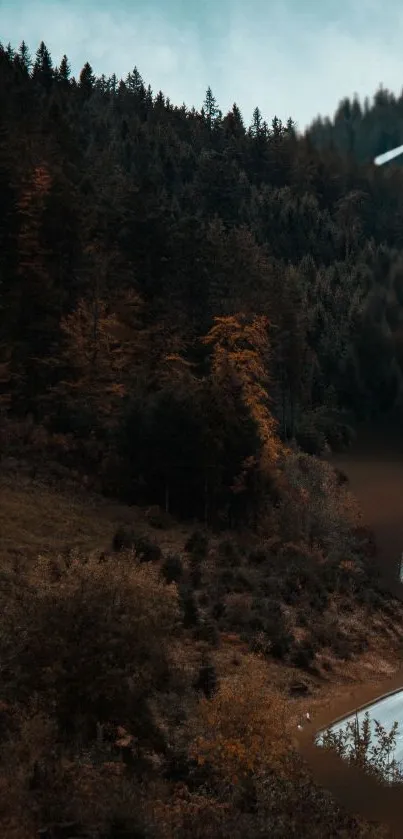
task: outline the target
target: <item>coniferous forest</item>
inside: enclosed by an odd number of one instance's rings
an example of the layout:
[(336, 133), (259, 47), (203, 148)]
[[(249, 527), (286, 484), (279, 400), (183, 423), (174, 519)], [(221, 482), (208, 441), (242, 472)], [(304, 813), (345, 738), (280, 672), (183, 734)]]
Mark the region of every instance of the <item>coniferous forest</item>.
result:
[[(249, 126), (235, 103), (225, 116), (209, 87), (199, 111), (171, 104), (168, 91), (152, 91), (135, 66), (125, 79), (96, 77), (88, 62), (74, 79), (66, 55), (57, 67), (43, 42), (32, 58), (24, 42), (18, 48), (0, 47), (0, 453), (3, 460), (28, 464), (30, 479), (47, 474), (61, 482), (72, 474), (82, 491), (153, 513), (156, 533), (178, 521), (194, 531), (175, 553), (127, 527), (117, 529), (110, 551), (98, 556), (40, 556), (26, 568), (21, 558), (1, 579), (0, 821), (8, 838), (89, 836), (99, 839), (195, 837), (382, 837), (382, 829), (342, 812), (328, 794), (315, 786), (287, 740), (283, 696), (267, 675), (266, 665), (304, 671), (320, 666), (324, 649), (346, 661), (367, 649), (362, 616), (384, 615), (388, 603), (377, 587), (370, 540), (348, 489), (321, 455), (349, 446), (359, 423), (400, 422), (403, 414), (403, 172), (397, 165), (376, 169), (373, 156), (403, 142), (403, 101), (380, 89), (372, 102), (342, 101), (333, 121), (317, 119), (303, 136), (274, 117), (269, 126), (256, 106)], [(361, 610), (354, 629), (341, 626), (340, 614), (355, 615)], [(224, 655), (235, 635), (245, 652)]]

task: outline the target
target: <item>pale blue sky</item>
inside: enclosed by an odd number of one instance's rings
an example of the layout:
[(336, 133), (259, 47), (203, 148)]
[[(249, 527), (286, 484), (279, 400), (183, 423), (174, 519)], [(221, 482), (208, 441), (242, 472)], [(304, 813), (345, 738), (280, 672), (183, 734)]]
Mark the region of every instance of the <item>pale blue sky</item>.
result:
[(136, 65), (156, 93), (161, 88), (173, 103), (200, 106), (209, 83), (224, 113), (236, 100), (248, 124), (255, 105), (259, 105), (265, 117), (271, 119), (275, 114), (285, 121), (290, 114), (301, 129), (318, 114), (332, 115), (340, 99), (346, 95), (372, 96), (380, 83), (399, 94), (403, 84), (403, 3), (397, 0), (223, 0), (0, 0), (0, 41), (17, 46), (24, 37), (33, 53), (43, 38), (56, 64), (66, 52), (76, 75), (87, 59), (97, 74), (124, 76)]

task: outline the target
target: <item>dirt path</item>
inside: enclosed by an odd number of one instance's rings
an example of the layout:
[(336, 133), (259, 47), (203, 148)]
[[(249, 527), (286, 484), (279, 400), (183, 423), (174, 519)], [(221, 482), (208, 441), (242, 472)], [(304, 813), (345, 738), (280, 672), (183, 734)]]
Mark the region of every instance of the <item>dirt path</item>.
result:
[(396, 580), (403, 547), (403, 439), (395, 432), (386, 429), (382, 431), (362, 433), (357, 444), (347, 453), (334, 457), (331, 461), (348, 476), (352, 490), (355, 494), (361, 506), (367, 523), (375, 533), (379, 554), (385, 576)]

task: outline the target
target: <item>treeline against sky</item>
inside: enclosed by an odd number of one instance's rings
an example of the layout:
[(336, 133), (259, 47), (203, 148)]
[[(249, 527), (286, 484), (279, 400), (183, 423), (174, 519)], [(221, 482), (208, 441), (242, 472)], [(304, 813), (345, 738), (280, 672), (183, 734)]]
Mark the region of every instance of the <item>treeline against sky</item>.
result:
[(238, 516), (235, 486), (253, 499), (261, 492), (261, 459), (274, 464), (286, 440), (294, 439), (310, 453), (347, 443), (355, 421), (371, 421), (382, 415), (401, 417), (403, 391), (403, 177), (398, 166), (379, 171), (368, 161), (388, 139), (399, 143), (401, 102), (382, 90), (371, 105), (343, 102), (333, 123), (316, 122), (305, 136), (298, 136), (291, 119), (285, 126), (276, 117), (268, 126), (257, 107), (248, 128), (237, 106), (223, 116), (209, 87), (201, 111), (173, 106), (166, 93), (151, 91), (136, 68), (124, 79), (96, 77), (87, 62), (78, 79), (72, 78), (66, 56), (57, 68), (43, 42), (32, 60), (24, 43), (17, 49), (3, 47), (0, 52), (0, 388), (4, 443), (11, 451), (18, 436), (89, 473), (97, 473), (110, 489), (138, 499), (152, 499), (187, 513), (221, 509)]

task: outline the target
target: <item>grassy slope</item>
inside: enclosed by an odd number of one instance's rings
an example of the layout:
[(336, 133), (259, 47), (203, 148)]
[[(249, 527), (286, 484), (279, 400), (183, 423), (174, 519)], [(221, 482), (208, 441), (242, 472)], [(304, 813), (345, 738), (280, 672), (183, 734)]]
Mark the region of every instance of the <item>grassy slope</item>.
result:
[[(0, 474), (0, 560), (3, 568), (13, 562), (15, 557), (27, 558), (41, 554), (62, 554), (73, 549), (84, 553), (101, 552), (110, 548), (112, 537), (119, 524), (141, 525), (142, 530), (155, 533), (148, 524), (146, 514), (137, 508), (115, 504), (97, 496), (92, 496), (85, 492), (49, 487), (45, 483), (35, 482), (29, 478)], [(186, 528), (177, 528), (173, 531), (168, 530), (158, 534), (158, 540), (164, 550), (171, 550), (182, 544), (187, 532)]]
[[(58, 555), (76, 549), (83, 553), (100, 553), (110, 548), (113, 535), (120, 523), (129, 524), (148, 534), (159, 543), (164, 552), (181, 551), (192, 528), (178, 525), (166, 530), (157, 530), (148, 522), (146, 510), (120, 505), (78, 490), (53, 488), (25, 477), (0, 473), (0, 568), (10, 568), (16, 561), (24, 563), (39, 554)], [(369, 650), (346, 663), (328, 653), (323, 658), (332, 668), (322, 668), (320, 655), (316, 673), (307, 674), (297, 669), (269, 659), (267, 664), (269, 680), (287, 694), (291, 681), (302, 678), (309, 684), (311, 692), (309, 698), (289, 700), (289, 718), (291, 730), (307, 704), (314, 716), (316, 709), (331, 708), (332, 703), (353, 693), (360, 683), (380, 683), (399, 667), (398, 651), (401, 622), (399, 615), (396, 624), (388, 623), (387, 632), (378, 633), (372, 629)], [(219, 678), (224, 678), (247, 664), (249, 651), (236, 634), (221, 634), (220, 645), (216, 650), (210, 650)], [(203, 648), (203, 642), (194, 642), (189, 638), (185, 643), (190, 658), (196, 653), (195, 646)]]

